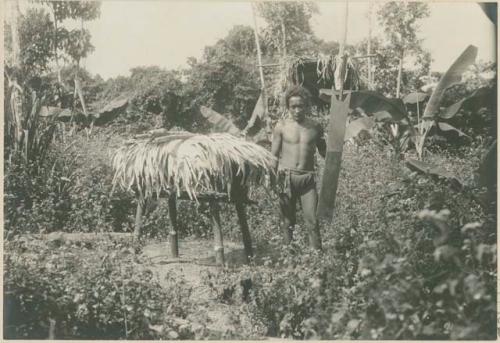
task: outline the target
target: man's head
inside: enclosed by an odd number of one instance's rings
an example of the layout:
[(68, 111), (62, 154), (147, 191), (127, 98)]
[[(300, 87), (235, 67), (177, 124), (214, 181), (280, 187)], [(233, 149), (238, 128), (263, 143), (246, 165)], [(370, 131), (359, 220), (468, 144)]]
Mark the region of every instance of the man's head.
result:
[(311, 95), (309, 91), (305, 88), (301, 86), (294, 86), (286, 91), (285, 98), (286, 106), (292, 118), (298, 122), (300, 122), (304, 120), (306, 114), (310, 104)]

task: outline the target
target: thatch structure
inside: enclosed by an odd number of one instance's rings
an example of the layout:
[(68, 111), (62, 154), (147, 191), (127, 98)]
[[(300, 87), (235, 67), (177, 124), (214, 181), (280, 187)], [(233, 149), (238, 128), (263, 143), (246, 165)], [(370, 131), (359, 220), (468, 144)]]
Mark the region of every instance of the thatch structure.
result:
[(204, 135), (180, 131), (156, 134), (144, 135), (128, 142), (118, 149), (113, 159), (113, 167), (115, 171), (113, 185), (128, 191), (134, 191), (145, 198), (150, 198), (155, 195), (159, 196), (161, 192), (170, 192), (175, 191), (179, 195), (181, 191), (185, 191), (191, 200), (197, 200), (198, 194), (214, 192), (227, 192), (229, 197), (231, 183), (236, 182), (245, 185), (262, 184), (265, 176), (272, 173), (275, 159), (271, 153), (257, 144), (238, 138), (232, 135), (219, 133)]
[[(282, 58), (279, 64), (280, 68), (276, 77), (276, 81), (272, 86), (272, 93), (275, 98), (279, 100), (285, 89), (291, 85), (302, 85), (310, 91), (314, 99), (319, 100), (319, 89), (331, 89), (332, 87), (336, 90), (340, 90), (339, 81), (340, 83), (339, 56), (319, 54), (314, 57), (295, 56), (293, 55)], [(347, 60), (344, 90), (356, 90), (360, 89), (360, 77), (358, 71), (358, 67), (352, 57), (348, 56)]]

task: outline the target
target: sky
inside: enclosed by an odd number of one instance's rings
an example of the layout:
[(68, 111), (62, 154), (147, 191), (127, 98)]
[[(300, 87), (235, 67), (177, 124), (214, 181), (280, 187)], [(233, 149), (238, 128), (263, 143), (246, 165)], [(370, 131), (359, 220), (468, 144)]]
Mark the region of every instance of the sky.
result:
[[(254, 25), (250, 2), (194, 1), (124, 1), (108, 0), (102, 3), (100, 19), (85, 24), (92, 34), (92, 42), (96, 50), (82, 62), (92, 74), (99, 74), (104, 78), (122, 75), (127, 76), (131, 67), (155, 65), (169, 69), (187, 67), (187, 58), (191, 56), (197, 58), (201, 57), (205, 46), (214, 44), (218, 39), (223, 38), (234, 25)], [(495, 28), (477, 4), (456, 2), (429, 3), (431, 13), (430, 17), (421, 21), (419, 37), (423, 39), (423, 46), (430, 51), (434, 60), (431, 66), (432, 71), (445, 71), (469, 44), (477, 46), (479, 51), (478, 60), (489, 61), (496, 61), (496, 45)], [(312, 18), (312, 27), (318, 37), (325, 40), (341, 40), (344, 13), (344, 2), (318, 2), (319, 13)], [(347, 42), (353, 44), (368, 36), (368, 2), (357, 2), (349, 1), (349, 8)], [(380, 32), (378, 25), (374, 19), (374, 32)], [(263, 19), (257, 19), (261, 30), (264, 25)]]

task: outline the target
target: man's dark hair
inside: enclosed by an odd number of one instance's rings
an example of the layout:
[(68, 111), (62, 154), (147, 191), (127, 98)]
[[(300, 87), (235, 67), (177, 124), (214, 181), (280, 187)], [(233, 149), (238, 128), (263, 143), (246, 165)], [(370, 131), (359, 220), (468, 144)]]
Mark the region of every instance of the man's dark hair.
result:
[(286, 91), (285, 96), (285, 100), (286, 108), (289, 108), (289, 99), (292, 97), (300, 97), (304, 100), (307, 105), (310, 105), (311, 99), (311, 94), (305, 87), (297, 85), (290, 88)]

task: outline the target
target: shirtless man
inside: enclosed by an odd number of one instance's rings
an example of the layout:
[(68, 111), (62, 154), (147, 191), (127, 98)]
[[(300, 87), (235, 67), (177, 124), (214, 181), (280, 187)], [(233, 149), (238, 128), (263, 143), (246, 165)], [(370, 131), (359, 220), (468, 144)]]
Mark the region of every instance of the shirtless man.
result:
[(279, 160), (276, 166), (280, 178), (284, 181), (285, 189), (280, 195), (280, 207), (281, 227), (286, 243), (290, 243), (293, 237), (293, 228), (296, 222), (296, 202), (300, 197), (305, 223), (308, 229), (310, 246), (316, 249), (321, 249), (321, 240), (319, 227), (316, 216), (316, 211), (318, 200), (314, 168), (314, 159), (316, 147), (323, 158), (325, 157), (326, 147), (322, 127), (314, 121), (306, 117), (309, 112), (311, 94), (306, 89), (300, 86), (295, 86), (287, 91), (285, 95), (286, 106), (288, 111), (288, 118), (278, 122), (273, 132), (272, 152)]

